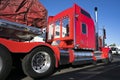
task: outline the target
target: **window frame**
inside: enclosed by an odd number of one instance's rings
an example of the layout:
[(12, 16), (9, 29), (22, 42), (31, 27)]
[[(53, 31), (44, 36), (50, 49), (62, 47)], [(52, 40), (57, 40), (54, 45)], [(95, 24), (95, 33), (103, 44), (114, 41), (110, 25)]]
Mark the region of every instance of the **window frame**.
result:
[[(53, 23), (55, 24), (54, 27), (54, 38), (60, 38), (61, 28), (61, 21), (62, 20), (58, 19)], [(57, 28), (56, 24), (57, 26), (57, 22), (59, 22), (59, 35), (56, 35), (57, 30), (56, 26)]]
[[(70, 19), (69, 16), (66, 16), (62, 18), (62, 38), (69, 37), (70, 34)], [(66, 28), (66, 32), (65, 35), (63, 36), (63, 27)], [(67, 24), (65, 23), (66, 25), (64, 26), (64, 20), (67, 20)], [(67, 29), (67, 27), (69, 28)], [(68, 26), (67, 26), (68, 25)]]
[[(53, 22), (49, 24), (48, 33), (48, 40), (52, 40), (52, 39), (54, 36), (54, 31), (53, 33), (54, 30), (54, 22)], [(52, 27), (52, 32), (50, 28), (50, 27)], [(52, 33), (50, 33), (51, 31)]]

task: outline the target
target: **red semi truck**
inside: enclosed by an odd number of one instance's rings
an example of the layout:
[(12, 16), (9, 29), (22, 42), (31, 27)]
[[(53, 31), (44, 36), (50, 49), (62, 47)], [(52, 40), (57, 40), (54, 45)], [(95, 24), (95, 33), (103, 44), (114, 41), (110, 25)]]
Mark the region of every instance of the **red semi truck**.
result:
[[(6, 78), (10, 71), (13, 65), (14, 64), (18, 65), (18, 60), (22, 60), (22, 68), (25, 74), (33, 78), (43, 78), (43, 77), (51, 75), (54, 71), (57, 68), (61, 65), (67, 65), (65, 64), (73, 65), (77, 65), (84, 64), (90, 62), (98, 62), (96, 61), (101, 60), (107, 63), (108, 63), (112, 61), (112, 57), (111, 50), (107, 48), (102, 45), (102, 39), (96, 38), (96, 34), (95, 25), (93, 20), (88, 12), (87, 12), (82, 8), (76, 4), (75, 4), (71, 7), (61, 12), (54, 16), (49, 16), (47, 22), (47, 11), (43, 5), (36, 0), (19, 0), (19, 3), (13, 0), (3, 0), (1, 1), (2, 5), (0, 7), (0, 60), (0, 80), (2, 80)], [(44, 34), (47, 36), (44, 36), (44, 42), (37, 40), (39, 41), (32, 41), (32, 38), (33, 40), (35, 36), (40, 36), (44, 35), (42, 30), (46, 27), (46, 31)], [(14, 1), (15, 6), (8, 6), (12, 4), (13, 4)], [(14, 8), (11, 12), (10, 8)], [(26, 12), (26, 8), (27, 10), (29, 12)], [(10, 1), (9, 3), (6, 1)], [(8, 5), (4, 4), (8, 3)]]

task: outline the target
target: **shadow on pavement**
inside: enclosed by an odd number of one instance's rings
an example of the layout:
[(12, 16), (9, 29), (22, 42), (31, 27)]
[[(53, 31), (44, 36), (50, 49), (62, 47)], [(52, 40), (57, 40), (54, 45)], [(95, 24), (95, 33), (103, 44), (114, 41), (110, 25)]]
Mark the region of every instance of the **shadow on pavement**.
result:
[(6, 80), (20, 80), (24, 78), (25, 77), (27, 76), (23, 73), (22, 69), (18, 69), (14, 68), (14, 70), (13, 68), (10, 74), (7, 78)]

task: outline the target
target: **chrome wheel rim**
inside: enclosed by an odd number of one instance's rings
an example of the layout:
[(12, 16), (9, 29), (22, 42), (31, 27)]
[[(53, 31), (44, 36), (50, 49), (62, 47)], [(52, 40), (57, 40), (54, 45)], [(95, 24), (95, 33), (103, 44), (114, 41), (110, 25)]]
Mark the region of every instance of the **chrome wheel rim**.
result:
[(1, 71), (3, 66), (3, 62), (1, 56), (0, 57), (0, 73)]
[(49, 54), (43, 51), (39, 51), (41, 52), (37, 52), (32, 58), (32, 60), (31, 64), (34, 71), (38, 73), (43, 73), (47, 71), (50, 67), (51, 63), (51, 59)]

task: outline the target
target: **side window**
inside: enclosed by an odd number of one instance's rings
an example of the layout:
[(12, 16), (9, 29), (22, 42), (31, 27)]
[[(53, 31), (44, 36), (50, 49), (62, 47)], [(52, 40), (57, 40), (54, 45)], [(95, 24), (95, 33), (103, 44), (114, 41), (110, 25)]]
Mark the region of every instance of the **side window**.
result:
[(82, 23), (82, 33), (85, 34), (87, 33), (87, 27), (85, 23)]
[(56, 20), (55, 27), (55, 38), (60, 38), (60, 20), (58, 20), (57, 22)]
[(69, 36), (69, 17), (65, 17), (67, 18), (63, 18), (62, 23), (62, 37), (63, 37)]
[(53, 37), (53, 32), (54, 24), (50, 24), (49, 26), (48, 39), (49, 40), (51, 40)]

